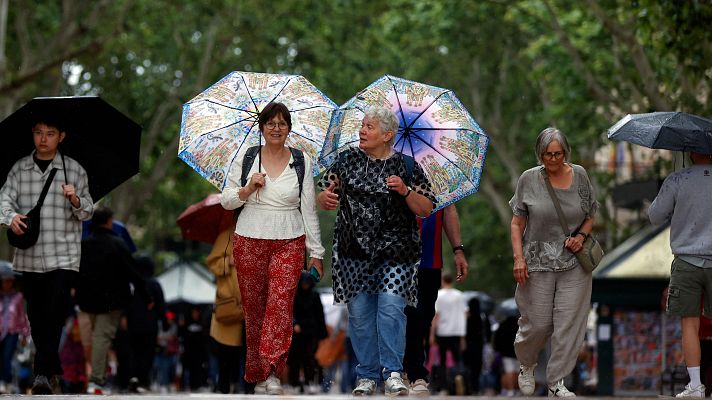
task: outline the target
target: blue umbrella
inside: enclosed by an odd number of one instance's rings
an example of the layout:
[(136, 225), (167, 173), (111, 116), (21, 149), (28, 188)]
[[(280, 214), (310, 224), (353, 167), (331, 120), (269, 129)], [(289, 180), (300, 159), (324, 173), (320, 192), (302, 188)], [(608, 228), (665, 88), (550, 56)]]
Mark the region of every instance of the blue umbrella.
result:
[(676, 151), (693, 152), (704, 154), (712, 154), (712, 120), (698, 116), (680, 112), (655, 112), (642, 114), (629, 114), (618, 122), (608, 130), (608, 138), (617, 141), (624, 141), (654, 149), (664, 149)]

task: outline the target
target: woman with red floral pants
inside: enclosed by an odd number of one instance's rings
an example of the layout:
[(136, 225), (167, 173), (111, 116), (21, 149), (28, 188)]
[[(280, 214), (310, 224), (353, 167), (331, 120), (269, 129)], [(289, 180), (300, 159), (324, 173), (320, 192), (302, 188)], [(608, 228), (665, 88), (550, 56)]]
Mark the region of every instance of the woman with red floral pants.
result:
[(280, 103), (270, 103), (261, 111), (258, 123), (265, 142), (254, 159), (244, 183), (242, 177), (243, 165), (248, 149), (241, 150), (230, 170), (226, 186), (222, 194), (222, 206), (227, 209), (243, 208), (236, 223), (233, 251), (244, 311), (247, 339), (247, 355), (245, 377), (246, 382), (256, 382), (255, 393), (277, 395), (283, 393), (279, 378), (285, 366), (291, 342), (293, 302), (301, 270), (303, 269), (305, 248), (310, 254), (309, 266), (314, 265), (319, 273), (323, 275), (322, 259), (324, 254), (315, 207), (314, 183), (311, 177), (312, 163), (308, 157), (303, 157), (306, 174), (301, 189), (298, 180), (298, 165), (291, 150), (284, 145), (291, 128), (291, 118), (287, 107)]

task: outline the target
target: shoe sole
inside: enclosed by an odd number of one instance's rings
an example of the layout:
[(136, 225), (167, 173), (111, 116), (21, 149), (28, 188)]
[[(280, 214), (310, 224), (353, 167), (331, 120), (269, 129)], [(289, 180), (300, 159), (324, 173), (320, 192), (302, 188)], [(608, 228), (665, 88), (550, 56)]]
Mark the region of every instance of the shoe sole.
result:
[(407, 388), (406, 389), (402, 389), (398, 391), (394, 392), (384, 392), (385, 396), (390, 397), (404, 396), (408, 396), (409, 392)]

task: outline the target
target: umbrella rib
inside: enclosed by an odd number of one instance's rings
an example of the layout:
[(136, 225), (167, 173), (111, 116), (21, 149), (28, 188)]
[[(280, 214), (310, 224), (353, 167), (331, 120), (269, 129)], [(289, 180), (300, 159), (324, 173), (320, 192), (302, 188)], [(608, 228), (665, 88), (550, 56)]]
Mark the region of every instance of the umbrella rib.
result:
[(315, 144), (318, 144), (318, 142), (314, 139), (308, 137), (302, 134), (297, 131), (292, 130), (292, 131), (289, 132), (297, 135)]
[(423, 108), (423, 109), (413, 120), (407, 127), (406, 129), (412, 129), (413, 124), (415, 124), (420, 117), (441, 97), (445, 94), (452, 92), (448, 90), (447, 90), (437, 96), (428, 106)]
[(231, 106), (208, 99), (203, 100), (203, 101), (217, 105), (227, 108), (248, 113), (248, 114), (257, 115), (257, 113), (253, 111), (243, 109)]
[(315, 105), (317, 106), (312, 106), (300, 109), (288, 110), (292, 113), (304, 111), (317, 108), (325, 108), (329, 109), (330, 107), (323, 105)]
[[(240, 75), (240, 78), (243, 82), (245, 89), (247, 92), (251, 102), (252, 102), (256, 110), (258, 109), (255, 101), (251, 94), (248, 86), (246, 82), (245, 81), (244, 77), (241, 73)], [(255, 113), (258, 114), (258, 112)]]
[[(250, 120), (251, 116), (250, 118), (245, 118), (241, 120), (236, 121), (232, 123), (218, 128), (207, 132), (202, 133), (197, 137), (202, 137), (226, 128), (233, 126), (245, 121)], [(253, 126), (254, 128), (254, 122), (252, 126), (250, 129), (251, 130)]]
[(392, 77), (388, 76), (389, 81), (390, 81), (393, 88), (394, 93), (395, 93), (396, 100), (398, 103), (399, 111), (402, 119), (405, 125), (406, 122), (405, 116), (404, 114), (402, 105), (401, 105), (397, 90), (395, 84), (391, 78)]

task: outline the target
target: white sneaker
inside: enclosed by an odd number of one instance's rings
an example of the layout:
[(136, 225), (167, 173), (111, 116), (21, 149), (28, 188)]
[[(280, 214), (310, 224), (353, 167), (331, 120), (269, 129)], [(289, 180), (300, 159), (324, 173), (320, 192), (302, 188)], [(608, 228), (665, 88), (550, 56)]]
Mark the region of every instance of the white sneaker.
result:
[(552, 386), (549, 386), (548, 391), (548, 397), (576, 397), (576, 395), (568, 390), (564, 385), (563, 380), (561, 380)]
[(284, 392), (279, 379), (274, 374), (270, 374), (266, 381), (266, 394), (271, 395), (282, 395)]
[(423, 379), (417, 379), (416, 381), (410, 384), (410, 393), (414, 396), (424, 397), (430, 395), (429, 385), (428, 382)]
[(521, 392), (524, 396), (529, 396), (533, 395), (535, 388), (535, 381), (534, 374), (535, 368), (538, 364), (534, 364), (528, 367), (523, 365), (520, 366), (520, 371), (518, 377), (518, 382), (519, 388)]
[(256, 384), (254, 390), (254, 394), (259, 395), (263, 395), (267, 393), (267, 381), (261, 381)]
[(376, 384), (374, 380), (363, 378), (359, 379), (356, 388), (351, 393), (355, 396), (369, 396), (373, 394), (376, 388)]
[(101, 395), (108, 394), (103, 387), (103, 386), (99, 385), (94, 382), (89, 382), (88, 384), (86, 393), (88, 394), (97, 395)]
[(404, 383), (400, 373), (398, 372), (391, 372), (390, 377), (387, 378), (385, 384), (385, 388), (384, 388), (386, 396), (407, 396), (409, 391), (407, 386)]
[(696, 398), (704, 398), (705, 396), (706, 387), (702, 384), (701, 384), (695, 388), (691, 388), (689, 383), (682, 392), (676, 395), (676, 397), (681, 398), (689, 397)]

